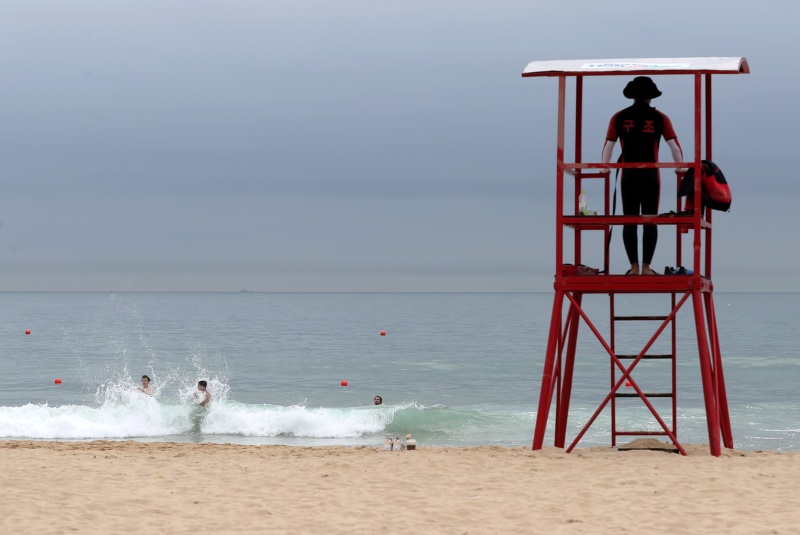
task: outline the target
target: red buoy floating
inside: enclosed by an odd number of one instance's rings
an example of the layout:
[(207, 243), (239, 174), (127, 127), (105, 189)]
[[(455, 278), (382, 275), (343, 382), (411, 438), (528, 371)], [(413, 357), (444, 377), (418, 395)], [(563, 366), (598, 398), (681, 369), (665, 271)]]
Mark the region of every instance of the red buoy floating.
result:
[(346, 380), (342, 380), (341, 382), (341, 386), (344, 387), (348, 386), (348, 382)]
[(54, 381), (55, 384), (61, 384), (62, 382), (63, 381), (59, 378), (56, 378)]
[(30, 329), (26, 329), (28, 330), (25, 330), (25, 333), (26, 335), (30, 335), (31, 333)]
[(631, 383), (630, 381), (626, 381), (625, 384), (626, 387), (631, 387)]
[(380, 333), (381, 336), (386, 336), (386, 332), (385, 330), (381, 330)]

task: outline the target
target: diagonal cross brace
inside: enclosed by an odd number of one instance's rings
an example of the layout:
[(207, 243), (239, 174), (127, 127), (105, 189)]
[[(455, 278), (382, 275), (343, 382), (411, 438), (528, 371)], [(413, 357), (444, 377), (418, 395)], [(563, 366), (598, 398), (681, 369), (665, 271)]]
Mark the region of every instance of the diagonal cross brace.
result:
[(622, 372), (622, 375), (597, 409), (570, 445), (566, 452), (571, 452), (617, 391), (624, 381), (629, 380), (632, 386), (659, 424), (681, 453), (686, 456), (685, 451), (673, 433), (662, 419), (634, 380), (630, 378), (630, 374), (655, 341), (674, 318), (679, 310), (691, 294), (690, 292), (685, 293), (681, 299), (662, 323), (651, 338), (627, 369), (625, 367), (580, 306), (574, 299), (570, 292), (564, 292), (575, 309)]

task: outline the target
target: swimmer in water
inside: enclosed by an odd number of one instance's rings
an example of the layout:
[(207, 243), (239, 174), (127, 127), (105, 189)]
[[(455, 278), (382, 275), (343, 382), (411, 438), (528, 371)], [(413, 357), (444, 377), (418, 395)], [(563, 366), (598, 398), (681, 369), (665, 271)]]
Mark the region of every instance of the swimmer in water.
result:
[(203, 380), (199, 380), (197, 387), (200, 392), (202, 399), (199, 403), (199, 406), (207, 408), (207, 406), (211, 400), (211, 395), (207, 389), (207, 381)]
[(147, 375), (143, 375), (141, 379), (142, 385), (143, 386), (136, 388), (140, 391), (151, 396), (155, 393), (150, 385), (150, 379)]

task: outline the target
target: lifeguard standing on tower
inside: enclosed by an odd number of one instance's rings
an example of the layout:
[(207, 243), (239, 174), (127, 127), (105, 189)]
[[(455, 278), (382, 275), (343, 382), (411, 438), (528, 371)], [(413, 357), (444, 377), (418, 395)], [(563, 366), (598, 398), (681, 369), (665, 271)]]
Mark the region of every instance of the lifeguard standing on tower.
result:
[[(622, 154), (618, 161), (651, 163), (658, 162), (659, 141), (663, 137), (669, 146), (674, 162), (683, 163), (683, 153), (671, 121), (665, 114), (650, 106), (651, 100), (660, 97), (662, 93), (650, 77), (638, 76), (628, 83), (623, 91), (624, 97), (635, 100), (633, 105), (616, 113), (610, 120), (602, 153), (602, 163), (611, 163), (615, 141), (620, 140)], [(624, 215), (657, 215), (660, 196), (660, 174), (658, 168), (623, 169), (621, 180), (621, 201)], [(658, 238), (658, 227), (654, 225), (643, 225), (642, 265), (640, 269), (638, 250), (638, 233), (636, 225), (623, 225), (623, 241), (630, 265), (627, 275), (656, 275), (651, 266)], [(611, 169), (603, 169), (607, 174)], [(684, 169), (676, 169), (677, 174)]]

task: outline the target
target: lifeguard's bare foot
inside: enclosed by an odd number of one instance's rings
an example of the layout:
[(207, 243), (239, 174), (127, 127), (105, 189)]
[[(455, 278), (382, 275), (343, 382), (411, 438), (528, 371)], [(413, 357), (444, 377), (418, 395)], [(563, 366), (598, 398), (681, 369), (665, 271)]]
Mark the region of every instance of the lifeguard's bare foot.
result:
[(649, 265), (643, 265), (642, 268), (642, 275), (659, 275), (649, 267)]

